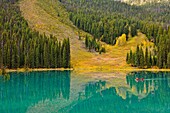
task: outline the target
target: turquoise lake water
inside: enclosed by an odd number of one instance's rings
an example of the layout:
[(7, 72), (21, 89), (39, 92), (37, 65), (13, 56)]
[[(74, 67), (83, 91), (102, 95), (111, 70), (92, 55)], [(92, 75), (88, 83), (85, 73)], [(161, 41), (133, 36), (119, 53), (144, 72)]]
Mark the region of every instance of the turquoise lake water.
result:
[[(99, 74), (95, 72), (94, 76), (89, 75), (77, 75), (72, 72), (68, 71), (51, 71), (47, 72), (38, 72), (16, 73), (11, 73), (7, 76), (0, 76), (0, 113), (170, 113), (170, 72), (132, 72), (127, 74), (126, 76), (121, 75), (119, 80), (119, 73), (116, 73), (116, 77), (110, 76), (112, 73), (108, 75), (103, 73), (103, 76), (96, 76)], [(117, 85), (116, 80), (118, 82), (122, 81), (123, 84)]]

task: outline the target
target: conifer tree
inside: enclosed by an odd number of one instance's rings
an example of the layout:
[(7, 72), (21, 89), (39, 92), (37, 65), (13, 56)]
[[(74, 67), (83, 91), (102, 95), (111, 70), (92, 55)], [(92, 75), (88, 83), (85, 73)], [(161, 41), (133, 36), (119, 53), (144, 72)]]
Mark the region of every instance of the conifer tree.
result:
[(85, 45), (87, 49), (89, 45), (89, 38), (86, 34), (85, 41)]
[(143, 68), (144, 68), (144, 55), (142, 47), (141, 47), (139, 51), (140, 51), (140, 67)]
[(58, 66), (58, 62), (59, 58), (58, 60), (59, 56), (59, 51), (58, 53), (59, 50), (58, 45), (58, 41), (54, 44), (56, 45), (54, 51), (55, 56), (54, 59), (55, 68), (59, 67)]
[(163, 60), (162, 55), (164, 50), (160, 47), (158, 47), (158, 51), (159, 51), (157, 55), (158, 59), (157, 60), (157, 66), (160, 68), (164, 67), (163, 66)]
[(157, 64), (157, 58), (158, 57), (154, 56), (153, 55), (152, 66), (156, 66)]
[(149, 65), (149, 60), (150, 60), (148, 56), (148, 48), (146, 46), (145, 55), (145, 64), (147, 67), (151, 67)]
[(62, 58), (61, 53), (62, 55), (61, 50), (61, 42), (59, 40), (58, 53), (58, 62), (57, 63), (58, 67), (57, 65), (58, 68), (62, 67)]
[(139, 46), (137, 45), (135, 58), (134, 61), (135, 59), (135, 66), (139, 67), (140, 65), (140, 53)]
[(170, 70), (170, 51), (167, 56), (167, 68), (169, 68)]
[(136, 66), (135, 61), (136, 57), (136, 53), (133, 53), (132, 56), (132, 63), (131, 61), (132, 66)]
[[(151, 51), (148, 59), (147, 68), (151, 68), (151, 67), (153, 63), (151, 62), (153, 62), (152, 59)], [(146, 55), (145, 54), (145, 56), (146, 56)], [(145, 57), (145, 59), (146, 59), (146, 58)], [(145, 60), (145, 62), (146, 62), (146, 61)]]
[(131, 65), (134, 59), (133, 58), (133, 54), (131, 49), (130, 51), (130, 61)]
[(129, 53), (127, 53), (126, 60), (127, 64), (129, 64), (129, 60), (130, 58)]
[[(15, 63), (16, 59), (15, 58), (16, 54), (15, 56), (16, 52), (15, 49), (16, 51), (15, 47), (15, 45), (12, 51), (12, 59), (11, 66), (10, 64), (9, 62), (10, 67), (9, 65), (9, 67), (12, 68), (16, 68), (16, 61)], [(10, 60), (9, 59), (9, 61), (10, 61)]]
[(39, 56), (40, 58), (39, 50), (39, 46), (37, 46), (35, 52), (35, 67), (38, 68), (39, 66)]
[[(0, 48), (0, 70), (3, 66), (3, 59), (2, 52), (2, 48)], [(1, 37), (0, 36), (0, 38), (1, 38)], [(1, 41), (0, 40), (0, 42), (1, 42)]]
[(71, 66), (70, 60), (71, 60), (70, 45), (70, 41), (68, 37), (67, 42), (67, 44), (66, 49), (67, 47), (66, 51), (67, 49), (66, 55), (67, 53), (66, 57), (67, 55), (66, 60), (67, 68), (70, 68)]

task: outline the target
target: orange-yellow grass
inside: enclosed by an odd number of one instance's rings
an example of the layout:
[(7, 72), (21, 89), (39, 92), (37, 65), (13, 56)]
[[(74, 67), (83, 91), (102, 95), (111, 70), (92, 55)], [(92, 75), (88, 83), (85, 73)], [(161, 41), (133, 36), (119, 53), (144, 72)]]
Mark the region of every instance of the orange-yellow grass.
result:
[(77, 69), (82, 70), (80, 71), (87, 70), (93, 70), (95, 69), (99, 71), (104, 71), (121, 70), (137, 70), (137, 69), (132, 67), (127, 64), (126, 63), (126, 56), (130, 49), (135, 50), (137, 45), (139, 44), (139, 45), (143, 43), (143, 45), (152, 45), (152, 43), (148, 41), (145, 35), (141, 33), (138, 33), (138, 36), (131, 38), (125, 44), (120, 46), (118, 45), (113, 46), (105, 44), (104, 45), (106, 49), (106, 53), (100, 55), (96, 53), (95, 56), (90, 59), (88, 59), (84, 61), (80, 62), (76, 65)]

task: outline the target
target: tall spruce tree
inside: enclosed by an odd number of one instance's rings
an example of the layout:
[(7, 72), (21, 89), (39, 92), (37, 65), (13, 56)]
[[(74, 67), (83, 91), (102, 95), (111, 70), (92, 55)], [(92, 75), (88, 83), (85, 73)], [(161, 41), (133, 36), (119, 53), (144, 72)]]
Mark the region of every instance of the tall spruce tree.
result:
[(170, 51), (167, 56), (167, 68), (169, 68), (170, 70)]
[[(0, 68), (4, 67), (3, 66), (3, 57), (2, 52), (2, 48), (0, 48)], [(1, 36), (0, 38), (1, 40)], [(0, 40), (0, 42), (1, 42), (1, 41)]]
[(70, 68), (71, 67), (71, 63), (70, 60), (71, 62), (71, 58), (70, 45), (70, 41), (68, 37), (67, 42), (67, 59), (66, 60), (67, 64), (67, 68)]
[(148, 51), (148, 47), (146, 47), (145, 52), (145, 67), (146, 65), (148, 69), (149, 66), (150, 68), (149, 63)]
[(85, 45), (87, 49), (89, 45), (89, 38), (86, 34), (85, 41)]
[(37, 46), (35, 52), (35, 67), (38, 68), (40, 66), (39, 61), (39, 55), (40, 57), (39, 50), (39, 46)]
[(130, 51), (130, 61), (131, 65), (134, 59), (133, 58), (133, 53), (131, 49)]
[(135, 64), (138, 68), (140, 65), (140, 52), (139, 45), (137, 45), (136, 50), (136, 55), (134, 56), (136, 56), (134, 60), (135, 60)]
[(127, 64), (131, 63), (130, 62), (130, 57), (129, 53), (127, 53), (126, 60)]
[(142, 47), (141, 47), (139, 51), (140, 55), (140, 68), (144, 68), (144, 55)]
[(132, 66), (136, 66), (135, 61), (136, 57), (136, 53), (133, 53), (132, 56), (132, 63), (131, 61)]
[[(150, 52), (147, 65), (147, 68), (151, 68), (151, 67), (153, 63), (152, 64), (153, 60), (152, 62), (152, 57), (151, 52)], [(145, 62), (146, 62), (146, 61), (145, 60)]]

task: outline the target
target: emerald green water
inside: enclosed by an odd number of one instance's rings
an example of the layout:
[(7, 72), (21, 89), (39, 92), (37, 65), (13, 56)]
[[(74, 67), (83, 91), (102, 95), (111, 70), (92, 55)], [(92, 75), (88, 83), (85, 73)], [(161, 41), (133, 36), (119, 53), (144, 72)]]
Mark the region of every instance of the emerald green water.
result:
[[(170, 113), (170, 72), (160, 72), (156, 73), (150, 72), (132, 72), (126, 75), (122, 75), (118, 73), (109, 73), (108, 75), (104, 73), (102, 75), (98, 76), (101, 73), (94, 73), (94, 76), (88, 75), (78, 75), (73, 73), (69, 71), (51, 71), (47, 72), (39, 72), (17, 73), (10, 73), (9, 76), (0, 76), (0, 113)], [(144, 81), (136, 81), (135, 78), (144, 78)], [(117, 76), (111, 76), (112, 74)]]

